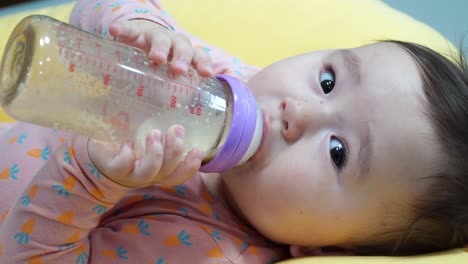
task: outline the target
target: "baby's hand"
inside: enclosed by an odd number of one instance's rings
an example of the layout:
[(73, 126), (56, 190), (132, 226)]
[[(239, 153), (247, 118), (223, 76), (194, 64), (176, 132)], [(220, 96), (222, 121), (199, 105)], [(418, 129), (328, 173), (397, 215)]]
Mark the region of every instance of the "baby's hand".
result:
[(88, 151), (90, 159), (98, 170), (110, 179), (124, 186), (135, 188), (145, 187), (154, 184), (158, 184), (174, 186), (182, 183), (191, 177), (199, 170), (203, 156), (202, 150), (194, 149), (188, 153), (184, 160), (182, 160), (183, 148), (184, 128), (179, 125), (174, 125), (167, 130), (164, 140), (160, 130), (154, 130), (146, 135), (146, 140), (145, 153), (141, 157), (137, 157), (133, 144), (129, 143), (125, 143), (120, 146), (121, 147), (92, 139), (88, 140)]
[(109, 28), (109, 33), (119, 41), (142, 49), (148, 52), (152, 61), (157, 64), (163, 64), (171, 60), (171, 68), (174, 73), (185, 73), (191, 64), (201, 75), (207, 78), (213, 74), (212, 61), (209, 55), (200, 49), (193, 47), (191, 41), (182, 34), (173, 32), (159, 24), (151, 21), (150, 20), (139, 20), (117, 21), (111, 24)]

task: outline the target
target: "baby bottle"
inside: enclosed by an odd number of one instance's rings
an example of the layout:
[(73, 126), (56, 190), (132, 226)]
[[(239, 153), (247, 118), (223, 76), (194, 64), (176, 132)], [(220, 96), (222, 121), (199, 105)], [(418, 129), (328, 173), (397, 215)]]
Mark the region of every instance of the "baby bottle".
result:
[(185, 128), (185, 153), (195, 147), (202, 149), (206, 157), (201, 168), (202, 172), (219, 172), (243, 163), (253, 155), (259, 146), (263, 128), (262, 113), (249, 89), (235, 78), (225, 75), (219, 75), (209, 78), (200, 78), (192, 68), (186, 74), (174, 75), (167, 65), (156, 66), (142, 50), (103, 38), (46, 16), (36, 15), (24, 18), (16, 27), (9, 38), (0, 66), (0, 103), (7, 113), (15, 119), (67, 131), (105, 141), (118, 144), (133, 139), (138, 151), (143, 151), (146, 134), (154, 128), (164, 133), (171, 125), (180, 124)]

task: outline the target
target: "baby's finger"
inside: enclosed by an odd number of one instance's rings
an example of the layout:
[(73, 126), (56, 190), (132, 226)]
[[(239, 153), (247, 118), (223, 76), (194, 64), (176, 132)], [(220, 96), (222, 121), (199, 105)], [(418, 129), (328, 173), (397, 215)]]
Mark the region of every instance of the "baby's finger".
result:
[(211, 58), (210, 55), (205, 52), (199, 48), (196, 48), (194, 51), (193, 64), (195, 68), (201, 75), (205, 77), (209, 77), (213, 75), (214, 74), (213, 69), (213, 63)]
[(129, 174), (133, 167), (135, 160), (135, 153), (133, 143), (129, 142), (125, 142), (127, 143), (122, 144), (120, 149), (118, 153), (109, 161), (107, 155), (97, 155), (93, 161), (93, 163), (98, 164), (104, 164), (102, 173), (106, 175), (112, 175), (116, 178), (119, 178), (123, 176)]
[(171, 48), (171, 40), (168, 34), (164, 32), (157, 32), (149, 31), (145, 37), (146, 40), (152, 42), (146, 44), (150, 47), (149, 56), (154, 63), (159, 64), (165, 64), (168, 60), (169, 55)]
[(181, 184), (190, 178), (200, 169), (203, 156), (203, 152), (199, 149), (194, 149), (190, 151), (184, 161), (180, 163), (171, 175), (165, 179), (162, 183), (164, 185), (171, 186), (175, 186)]
[(109, 33), (113, 36), (117, 38), (119, 40), (123, 42), (128, 42), (135, 41), (140, 35), (140, 31), (139, 29), (134, 27), (133, 24), (129, 23), (125, 21), (117, 21), (112, 23), (109, 27)]
[(164, 153), (163, 149), (161, 132), (158, 130), (154, 130), (146, 135), (146, 140), (145, 153), (141, 159), (136, 162), (133, 172), (130, 176), (129, 180), (133, 182), (137, 182), (141, 184), (141, 186), (145, 186), (153, 181), (153, 180), (158, 173), (163, 163)]
[(164, 145), (164, 161), (162, 167), (159, 172), (158, 179), (154, 179), (157, 181), (160, 181), (168, 175), (169, 175), (174, 171), (178, 164), (182, 160), (181, 156), (183, 153), (184, 148), (183, 139), (185, 135), (185, 131), (183, 127), (179, 125), (174, 125), (169, 128), (166, 134), (166, 139)]
[(173, 53), (171, 66), (172, 70), (176, 73), (183, 73), (187, 72), (192, 60), (193, 56), (193, 48), (191, 42), (184, 35), (176, 34), (173, 39)]

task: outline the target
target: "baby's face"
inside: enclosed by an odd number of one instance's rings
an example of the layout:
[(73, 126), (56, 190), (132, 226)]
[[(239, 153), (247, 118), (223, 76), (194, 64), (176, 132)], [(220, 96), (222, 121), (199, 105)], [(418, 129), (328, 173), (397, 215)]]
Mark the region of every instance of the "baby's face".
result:
[(404, 227), (412, 216), (411, 203), (428, 188), (428, 181), (422, 179), (437, 159), (434, 132), (425, 113), (422, 83), (417, 66), (408, 53), (394, 43), (380, 43), (348, 50), (331, 50), (314, 52), (290, 58), (269, 66), (250, 80), (248, 84), (266, 114), (266, 135), (258, 153), (245, 164), (222, 174), (231, 204), (245, 219), (266, 236), (276, 241), (294, 245), (315, 246), (333, 245), (346, 247), (352, 245), (359, 239), (365, 240), (392, 227)]

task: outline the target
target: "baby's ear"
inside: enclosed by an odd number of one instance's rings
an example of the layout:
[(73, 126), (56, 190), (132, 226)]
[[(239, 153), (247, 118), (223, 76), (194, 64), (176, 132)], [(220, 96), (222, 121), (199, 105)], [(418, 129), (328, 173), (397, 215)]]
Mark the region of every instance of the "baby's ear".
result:
[(353, 255), (353, 253), (352, 249), (334, 246), (318, 247), (307, 247), (290, 245), (290, 253), (293, 258), (296, 258), (310, 256), (348, 256)]

